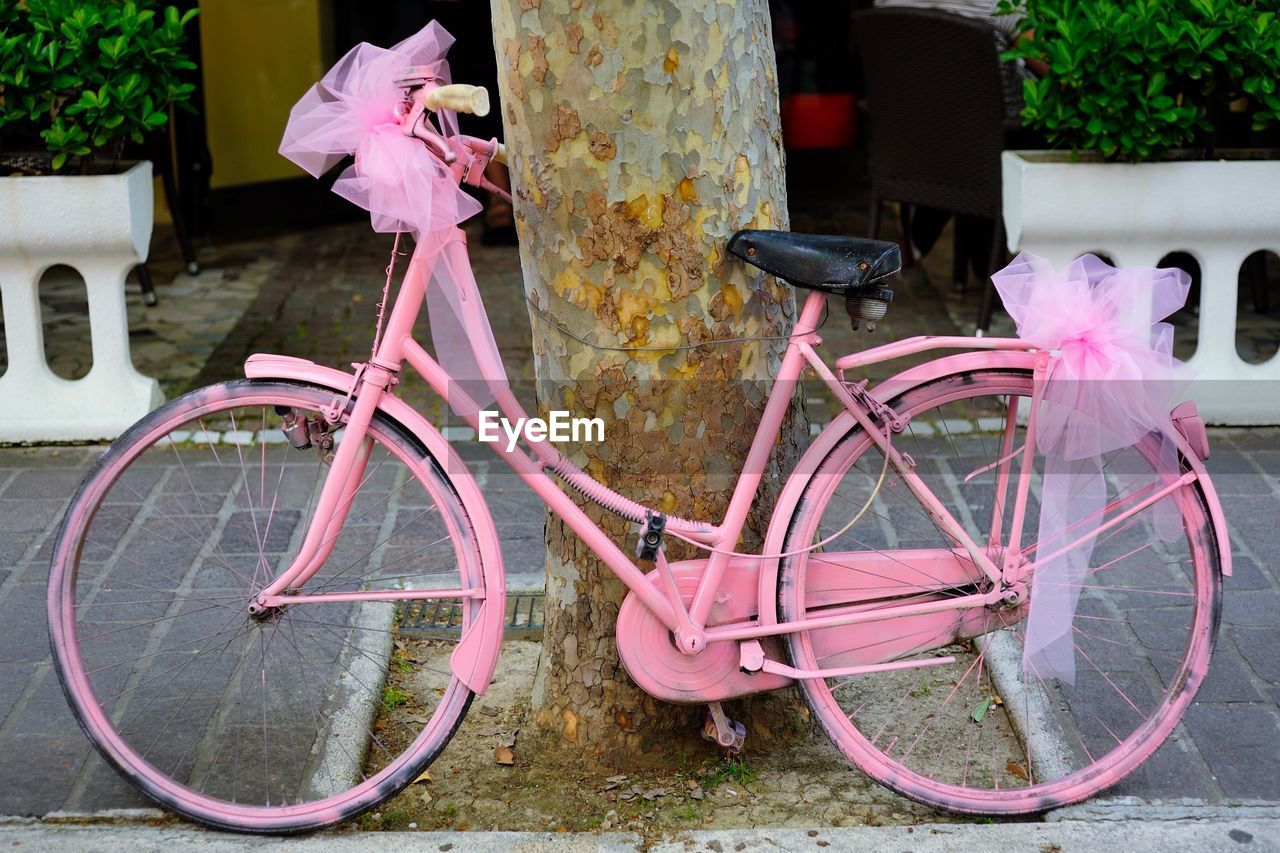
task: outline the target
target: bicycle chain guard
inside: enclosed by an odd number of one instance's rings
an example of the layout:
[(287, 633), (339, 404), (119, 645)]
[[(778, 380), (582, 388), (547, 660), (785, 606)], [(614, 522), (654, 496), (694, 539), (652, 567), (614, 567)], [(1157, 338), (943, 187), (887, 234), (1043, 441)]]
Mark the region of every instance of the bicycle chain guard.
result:
[[(696, 655), (683, 654), (676, 646), (671, 632), (634, 593), (628, 593), (620, 608), (616, 625), (617, 644), (623, 665), (634, 682), (654, 697), (668, 702), (702, 704), (780, 688), (791, 684), (790, 678), (767, 673), (748, 674), (740, 670), (738, 642), (713, 642)], [(758, 567), (754, 558), (733, 558), (730, 563), (708, 618), (708, 626), (747, 620), (755, 615), (758, 592)], [(686, 606), (690, 604), (706, 566), (705, 558), (672, 563), (669, 568)], [(662, 576), (658, 568), (645, 575), (656, 589), (664, 589)]]

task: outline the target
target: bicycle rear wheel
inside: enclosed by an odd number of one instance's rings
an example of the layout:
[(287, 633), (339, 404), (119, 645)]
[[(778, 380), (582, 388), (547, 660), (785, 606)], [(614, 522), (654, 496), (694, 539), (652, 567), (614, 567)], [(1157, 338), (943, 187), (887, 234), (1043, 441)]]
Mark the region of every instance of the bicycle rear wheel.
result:
[(368, 458), (343, 528), (331, 536), (332, 554), (301, 592), (348, 593), (411, 588), (474, 591), (431, 603), (447, 612), (406, 646), (408, 614), (422, 606), (409, 601), (365, 600), (291, 604), (253, 618), (246, 609), (256, 593), (290, 564), (304, 536), (326, 474), (328, 454), (344, 437), (321, 416), (334, 392), (287, 382), (240, 381), (192, 392), (151, 413), (117, 441), (89, 473), (69, 507), (53, 553), (48, 598), (50, 633), (58, 673), (77, 718), (104, 758), (145, 793), (184, 816), (215, 827), (254, 832), (298, 832), (337, 823), (381, 802), (412, 781), (446, 746), (474, 695), (450, 671), (449, 658), (459, 635), (476, 619), (485, 580), (471, 523), (445, 472), (404, 429), (379, 413), (365, 438)]
[[(1221, 578), (1218, 547), (1202, 494), (1194, 482), (1098, 536), (1072, 631), (1077, 667), (1074, 684), (1023, 670), (1023, 640), (1028, 605), (981, 607), (786, 635), (793, 665), (807, 669), (953, 655), (955, 663), (843, 678), (801, 681), (800, 687), (817, 719), (847, 757), (879, 782), (915, 800), (950, 811), (983, 814), (1024, 814), (1079, 801), (1117, 782), (1149, 757), (1173, 731), (1205, 675), (1219, 619)], [(969, 557), (935, 524), (892, 470), (862, 521), (819, 551), (785, 560), (779, 583), (779, 613), (788, 622), (840, 611), (915, 604), (986, 591), (990, 584)], [(916, 472), (981, 546), (987, 544), (999, 485), (997, 461), (1024, 445), (1025, 429), (1015, 424), (1008, 446), (1001, 446), (1010, 412), (1033, 391), (1029, 370), (992, 369), (945, 377), (907, 392), (890, 404), (909, 424), (893, 443), (913, 458)], [(865, 433), (854, 426), (818, 467), (801, 500), (784, 550), (791, 552), (834, 535), (872, 495), (884, 458)], [(1159, 449), (1151, 437), (1136, 447), (1104, 458), (1109, 501), (1121, 501), (1108, 518), (1139, 502)], [(1037, 548), (1039, 478), (1034, 478), (1020, 549), (1030, 557)], [(1172, 510), (1183, 531), (1169, 542), (1156, 535), (1155, 514)], [(1004, 503), (1004, 543), (1008, 536), (1018, 457)], [(1030, 602), (1037, 595), (1035, 576), (1028, 581)], [(988, 551), (1000, 564), (1004, 546)]]

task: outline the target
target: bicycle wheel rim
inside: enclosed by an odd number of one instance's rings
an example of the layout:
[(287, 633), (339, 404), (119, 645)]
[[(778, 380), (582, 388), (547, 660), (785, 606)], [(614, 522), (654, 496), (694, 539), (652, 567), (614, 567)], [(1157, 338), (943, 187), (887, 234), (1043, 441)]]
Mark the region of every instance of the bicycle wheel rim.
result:
[[(191, 422), (229, 409), (271, 411), (265, 418), (279, 417), (276, 404), (313, 413), (332, 400), (332, 392), (289, 384), (244, 381), (197, 391), (160, 409), (127, 432), (87, 476), (63, 524), (53, 558), (49, 598), (50, 635), (63, 688), (80, 723), (105, 758), (131, 782), (157, 800), (185, 816), (217, 827), (260, 832), (303, 831), (338, 822), (388, 797), (413, 780), (423, 766), (443, 749), (473, 696), (448, 670), (448, 656), (457, 635), (431, 641), (425, 662), (403, 663), (404, 672), (371, 669), (378, 659), (365, 637), (380, 637), (388, 658), (399, 658), (387, 630), (400, 627), (404, 606), (378, 602), (340, 602), (295, 606), (275, 623), (259, 623), (281, 636), (285, 622), (293, 623), (293, 649), (282, 643), (274, 653), (283, 659), (286, 651), (299, 662), (294, 676), (265, 677), (259, 705), (264, 714), (272, 702), (292, 702), (296, 709), (303, 707), (298, 690), (305, 690), (314, 740), (310, 747), (281, 748), (287, 735), (295, 740), (305, 736), (301, 723), (263, 740), (263, 752), (272, 751), (263, 772), (287, 781), (300, 760), (296, 774), (311, 773), (311, 781), (299, 781), (297, 790), (281, 795), (267, 784), (262, 802), (244, 802), (242, 785), (253, 783), (247, 773), (232, 781), (233, 795), (213, 795), (218, 762), (230, 765), (224, 738), (214, 753), (213, 726), (190, 742), (205, 744), (202, 786), (182, 775), (196, 765), (189, 754), (159, 762), (141, 746), (137, 729), (130, 729), (113, 701), (126, 694), (107, 695), (101, 673), (110, 671), (85, 626), (98, 619), (84, 616), (98, 601), (80, 598), (93, 574), (84, 555), (98, 546), (92, 534), (98, 518), (107, 518), (119, 483), (142, 469), (140, 462), (152, 452), (178, 453), (177, 449), (156, 440)], [(335, 592), (387, 588), (381, 584), (410, 574), (386, 556), (386, 570), (370, 574), (367, 561), (339, 583), (342, 565), (335, 559), (365, 552), (368, 539), (343, 547), (342, 540), (363, 505), (375, 510), (379, 499), (374, 493), (388, 470), (395, 470), (398, 484), (392, 495), (406, 496), (394, 512), (387, 511), (380, 523), (378, 545), (384, 558), (394, 547), (413, 556), (414, 567), (425, 566), (427, 557), (414, 550), (421, 541), (436, 542), (435, 560), (441, 548), (448, 551), (441, 565), (450, 565), (454, 583), (423, 583), (419, 573), (418, 585), (471, 588), (484, 586), (478, 553), (466, 514), (442, 471), (408, 435), (380, 416), (371, 428), (370, 456), (364, 479), (353, 500), (347, 528), (338, 536), (331, 559), (335, 569), (326, 576), (324, 568), (313, 580)], [(390, 719), (384, 690), (393, 686), (430, 711), (425, 722), (394, 721), (395, 742), (385, 730), (379, 735), (371, 728)], [(319, 474), (309, 487), (306, 508), (297, 512), (291, 537), (282, 537), (268, 523), (259, 528), (258, 554), (249, 551), (248, 558), (258, 570), (268, 537), (290, 538), (294, 546), (306, 526), (300, 521), (314, 499)], [(222, 550), (222, 545), (236, 540), (228, 520), (212, 552), (223, 558), (210, 574), (243, 580), (247, 572), (235, 573), (239, 558)], [(157, 583), (141, 584), (134, 579), (109, 587), (100, 583), (95, 593), (131, 591), (122, 597), (136, 609), (145, 609), (142, 595), (157, 598)], [(365, 753), (356, 754), (357, 732), (336, 732), (334, 725), (352, 725), (337, 697), (360, 696)], [(300, 452), (276, 435), (252, 449), (264, 458), (316, 452), (314, 447)], [(224, 696), (215, 710), (226, 731), (243, 723), (237, 703)], [(463, 599), (451, 619), (453, 629), (466, 629), (475, 618), (475, 602)], [(283, 507), (280, 484), (296, 473), (288, 462), (279, 465), (279, 479), (260, 493), (273, 492), (272, 508)], [(334, 678), (329, 682), (310, 664), (319, 645), (324, 647)], [(177, 704), (165, 738), (185, 733), (171, 727), (180, 712), (198, 718), (190, 698)], [(171, 478), (192, 481), (190, 465), (170, 466)], [(359, 608), (376, 610), (374, 622), (353, 626)], [(251, 483), (243, 476), (238, 488), (249, 494), (268, 481), (265, 475)], [(131, 636), (134, 625), (150, 624), (140, 617), (106, 637)], [(146, 697), (147, 677), (135, 677), (135, 696)], [(115, 559), (111, 566), (146, 567), (141, 560)], [(327, 735), (344, 735), (346, 747), (320, 742)], [(228, 606), (217, 608), (219, 617), (234, 621), (239, 616)], [(236, 433), (248, 433), (243, 416), (230, 426)], [(247, 605), (249, 585), (234, 602), (237, 607)], [(275, 572), (288, 563), (282, 550), (274, 565)], [(207, 571), (204, 565), (186, 569), (188, 577)], [(222, 504), (235, 502), (236, 489), (229, 489)], [(184, 556), (200, 558), (201, 550), (192, 545)], [(238, 518), (240, 531), (253, 528), (244, 518)], [(312, 622), (323, 627), (304, 626), (303, 608)], [(159, 685), (171, 668), (149, 682)], [(400, 522), (405, 517), (414, 519), (416, 527)], [(341, 774), (354, 772), (348, 785)], [(110, 610), (117, 605), (109, 602), (98, 609)], [(157, 687), (151, 701), (162, 701)], [(137, 644), (118, 653), (137, 652)], [(109, 577), (108, 569), (99, 569), (98, 576)], [(419, 686), (430, 696), (412, 693)], [(131, 544), (145, 534), (134, 532)], [(185, 612), (169, 622), (184, 621)], [(265, 573), (252, 585), (260, 587)], [(175, 678), (190, 675), (185, 668)], [(135, 668), (144, 657), (135, 655)], [(204, 722), (216, 719), (210, 711)], [(435, 509), (420, 510), (427, 503)]]
[[(1216, 548), (1201, 495), (1193, 485), (1183, 489), (1182, 516), (1185, 539), (1178, 539), (1189, 561), (1191, 596), (1177, 595), (1183, 621), (1177, 624), (1184, 644), (1173, 661), (1158, 661), (1163, 689), (1149, 699), (1130, 701), (1131, 688), (1098, 660), (1081, 661), (1081, 667), (1095, 669), (1115, 682), (1116, 703), (1122, 695), (1137, 710), (1133, 727), (1105, 733), (1112, 741), (1106, 750), (1092, 749), (1092, 730), (1061, 728), (1063, 714), (1051, 704), (1075, 689), (1054, 685), (1029, 691), (1033, 702), (1015, 694), (1004, 704), (981, 708), (976, 697), (999, 695), (1003, 691), (971, 689), (975, 700), (955, 699), (983, 679), (981, 639), (966, 656), (957, 651), (957, 665), (909, 670), (907, 676), (872, 675), (861, 678), (906, 690), (891, 695), (904, 720), (918, 719), (915, 729), (892, 721), (889, 713), (869, 711), (867, 703), (881, 701), (859, 695), (859, 703), (835, 696), (832, 680), (802, 682), (802, 691), (826, 731), (850, 759), (879, 781), (909, 797), (943, 809), (964, 813), (1007, 814), (1034, 812), (1084, 799), (1119, 780), (1149, 757), (1171, 733), (1202, 680), (1212, 646), (1219, 604)], [(959, 377), (948, 377), (907, 393), (890, 404), (912, 420), (941, 410), (956, 400), (969, 401), (995, 394), (1030, 396), (1029, 371), (981, 371)], [(822, 464), (793, 521), (787, 549), (796, 549), (817, 535), (823, 521), (823, 492), (835, 492), (843, 475), (834, 469), (840, 459), (847, 469), (859, 462), (870, 441), (855, 428)], [(982, 725), (966, 719), (972, 712), (982, 720), (1008, 717), (1010, 734), (1023, 741), (1021, 753), (1008, 756), (996, 735), (988, 781), (980, 785), (964, 771), (955, 771), (956, 760), (947, 753), (972, 748), (972, 729)], [(1080, 612), (1092, 620), (1085, 635), (1095, 638), (1084, 644), (1072, 633), (1078, 656), (1099, 647), (1112, 649), (1123, 629), (1111, 622), (1116, 617), (1088, 609), (1092, 600), (1115, 594), (1087, 589), (1082, 595)], [(1046, 743), (1051, 743), (1028, 722), (1047, 712), (1046, 725), (1060, 726), (1062, 740), (1085, 733), (1071, 750), (1080, 756), (1074, 766), (1065, 762), (1054, 778), (1042, 777)], [(805, 562), (792, 559), (785, 568), (779, 590), (780, 614), (790, 620), (801, 619), (808, 611), (800, 602), (807, 581)], [(814, 667), (823, 651), (830, 653), (831, 644), (811, 632), (787, 636), (788, 647), (797, 667)], [(988, 683), (1009, 683), (1008, 666), (1021, 667), (1021, 636), (1016, 636), (1014, 655), (1004, 635), (1018, 634), (1016, 627), (982, 636), (1000, 639), (990, 647), (1002, 650), (1005, 658), (999, 678), (987, 673)], [(964, 473), (981, 467), (966, 454), (954, 453), (954, 460), (964, 460), (963, 470), (948, 478), (952, 494), (939, 494), (950, 508), (955, 500), (973, 502), (971, 485), (962, 480)], [(1130, 565), (1104, 562), (1127, 549), (1100, 537), (1092, 565), (1133, 575)], [(928, 457), (928, 449), (909, 447), (908, 433), (894, 440), (920, 462)], [(1035, 543), (1035, 515), (1024, 526), (1024, 544)], [(872, 451), (864, 467), (877, 472), (883, 457)], [(1088, 709), (1082, 685), (1072, 707)], [(935, 424), (960, 423), (963, 419), (948, 411), (951, 417), (934, 419)], [(1028, 757), (1027, 743), (1038, 743), (1041, 755)], [(1149, 662), (1141, 677), (1150, 679), (1157, 668)], [(943, 712), (936, 707), (944, 698), (955, 703)], [(991, 456), (999, 459), (998, 442), (992, 442)], [(1146, 599), (1167, 590), (1146, 589)], [(979, 661), (976, 678), (965, 671)], [(920, 656), (943, 654), (942, 646)], [(942, 696), (926, 698), (940, 686)], [(875, 718), (875, 725), (865, 725), (866, 718)], [(1130, 597), (1141, 601), (1138, 589)], [(1091, 670), (1084, 674), (1097, 681)], [(926, 683), (940, 678), (940, 685)]]

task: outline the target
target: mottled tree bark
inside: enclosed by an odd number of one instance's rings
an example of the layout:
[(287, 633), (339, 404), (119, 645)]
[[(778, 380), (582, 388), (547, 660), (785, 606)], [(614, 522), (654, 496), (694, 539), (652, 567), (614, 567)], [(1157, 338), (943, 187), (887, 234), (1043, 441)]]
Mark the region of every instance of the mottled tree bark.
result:
[[(561, 448), (596, 479), (647, 505), (681, 516), (719, 521), (759, 420), (784, 344), (757, 340), (662, 350), (711, 340), (786, 336), (795, 315), (791, 290), (726, 255), (725, 242), (737, 229), (788, 227), (775, 63), (766, 0), (627, 2), (618, 0), (492, 0), (496, 51), (526, 290), (531, 303), (539, 407), (605, 419), (605, 443)], [(609, 764), (658, 747), (676, 726), (692, 727), (704, 711), (657, 703), (632, 684), (619, 662), (613, 638), (614, 621), (626, 589), (558, 519), (549, 516), (546, 632), (533, 704), (534, 721)], [(803, 418), (790, 417), (784, 428), (742, 546), (758, 546), (783, 473), (796, 458), (804, 430)], [(634, 527), (593, 507), (587, 509), (619, 542), (635, 543)], [(692, 555), (667, 541), (673, 559)]]

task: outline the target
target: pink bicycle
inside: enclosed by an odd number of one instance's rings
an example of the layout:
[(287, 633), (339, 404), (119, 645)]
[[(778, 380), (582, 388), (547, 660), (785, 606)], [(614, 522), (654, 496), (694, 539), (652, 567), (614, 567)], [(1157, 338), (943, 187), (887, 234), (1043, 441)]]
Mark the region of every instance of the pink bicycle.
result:
[[(721, 709), (724, 700), (796, 684), (823, 729), (853, 763), (882, 784), (923, 803), (955, 812), (1012, 816), (1079, 801), (1115, 783), (1147, 759), (1174, 730), (1205, 675), (1218, 624), (1222, 576), (1231, 572), (1223, 514), (1204, 467), (1206, 433), (1192, 406), (1130, 445), (1098, 454), (1096, 476), (1063, 475), (1105, 492), (1089, 512), (1044, 526), (1058, 488), (1053, 459), (1036, 451), (1061, 352), (1018, 338), (916, 337), (826, 362), (817, 354), (826, 290), (843, 294), (852, 315), (872, 320), (885, 312), (900, 259), (892, 243), (769, 232), (741, 232), (728, 241), (729, 252), (808, 291), (729, 508), (719, 523), (661, 515), (592, 480), (547, 441), (491, 448), (630, 588), (616, 625), (620, 654), (635, 683), (664, 701), (709, 704), (711, 728), (721, 745), (739, 746), (740, 731)], [(88, 474), (67, 513), (52, 558), (47, 611), (56, 663), (69, 703), (103, 757), (142, 791), (185, 817), (216, 827), (253, 832), (302, 832), (346, 820), (400, 791), (437, 757), (495, 671), (507, 613), (500, 539), (480, 486), (440, 432), (392, 392), (405, 362), (475, 427), (483, 392), (511, 422), (526, 415), (505, 383), (470, 270), (464, 233), (456, 226), (420, 236), (371, 358), (352, 373), (277, 354), (250, 357), (243, 380), (196, 390), (154, 411), (114, 443)], [(474, 183), (499, 146), (454, 133), (446, 108), (482, 111), (484, 91), (449, 85), (438, 68), (401, 74), (404, 99), (393, 129), (454, 183)], [(769, 453), (806, 364), (843, 407), (814, 440), (781, 491), (759, 555), (734, 552)], [(458, 382), (413, 336), (414, 323), (434, 290), (442, 316), (460, 324), (486, 383)], [(455, 631), (408, 653), (394, 640), (411, 607), (450, 607)], [(639, 558), (606, 537), (561, 485), (637, 524)], [(887, 359), (936, 349), (941, 356), (870, 388), (846, 374)], [(1038, 599), (1067, 620), (1044, 649), (1034, 640)], [(699, 546), (706, 557), (668, 563), (662, 544), (671, 537)], [(1085, 545), (1087, 562), (1051, 575)], [(384, 713), (409, 702), (413, 715)]]

